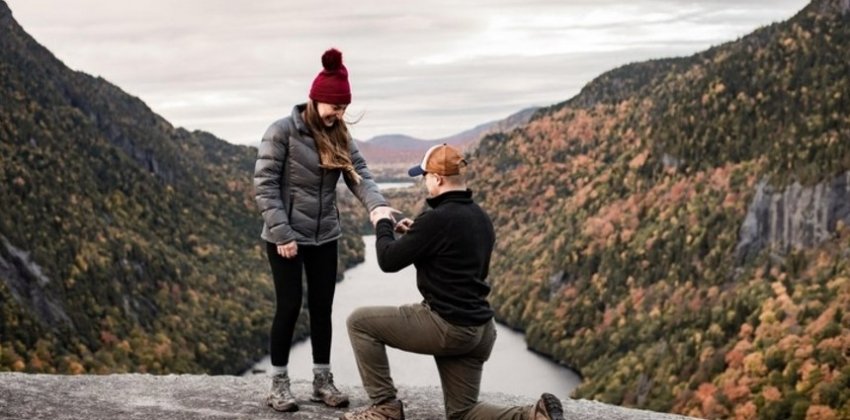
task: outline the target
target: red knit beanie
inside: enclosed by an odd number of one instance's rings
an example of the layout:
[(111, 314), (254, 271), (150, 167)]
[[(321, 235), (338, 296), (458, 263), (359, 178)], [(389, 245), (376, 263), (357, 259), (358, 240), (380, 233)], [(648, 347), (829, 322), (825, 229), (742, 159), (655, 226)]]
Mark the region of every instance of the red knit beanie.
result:
[(314, 80), (308, 97), (314, 101), (337, 105), (351, 104), (351, 94), (347, 70), (342, 61), (342, 53), (336, 49), (332, 48), (323, 53), (322, 62), (324, 69), (318, 74)]

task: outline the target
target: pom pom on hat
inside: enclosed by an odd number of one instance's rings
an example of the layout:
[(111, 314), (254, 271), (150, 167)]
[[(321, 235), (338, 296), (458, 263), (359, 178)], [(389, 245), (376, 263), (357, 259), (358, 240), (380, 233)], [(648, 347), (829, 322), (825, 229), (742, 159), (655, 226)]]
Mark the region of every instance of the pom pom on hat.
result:
[(342, 53), (334, 47), (324, 52), (322, 56), (322, 64), (324, 69), (317, 75), (312, 84), (310, 91), (309, 98), (315, 101), (331, 104), (347, 104), (351, 103), (351, 92), (349, 83), (347, 70), (342, 61)]
[(338, 49), (332, 48), (325, 52), (322, 56), (322, 63), (325, 70), (330, 71), (335, 71), (339, 70), (342, 65), (342, 54)]

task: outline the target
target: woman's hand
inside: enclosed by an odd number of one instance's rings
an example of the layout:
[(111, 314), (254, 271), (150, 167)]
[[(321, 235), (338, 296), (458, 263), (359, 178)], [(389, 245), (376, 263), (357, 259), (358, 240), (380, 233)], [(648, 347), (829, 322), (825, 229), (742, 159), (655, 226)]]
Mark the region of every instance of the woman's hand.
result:
[(370, 220), (374, 227), (376, 226), (378, 221), (386, 218), (391, 220), (394, 225), (396, 222), (393, 214), (398, 214), (402, 213), (398, 210), (388, 206), (382, 206), (376, 208), (370, 212)]
[(294, 240), (284, 244), (277, 244), (277, 250), (278, 254), (285, 258), (290, 259), (296, 257), (298, 250), (297, 244)]

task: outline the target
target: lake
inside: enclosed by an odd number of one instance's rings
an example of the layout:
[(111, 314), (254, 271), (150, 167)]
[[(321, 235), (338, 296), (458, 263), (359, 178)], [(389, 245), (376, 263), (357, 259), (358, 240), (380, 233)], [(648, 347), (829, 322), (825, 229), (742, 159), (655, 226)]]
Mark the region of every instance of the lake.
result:
[[(344, 280), (337, 285), (334, 303), (331, 366), (337, 383), (355, 385), (361, 384), (345, 325), (346, 318), (356, 307), (371, 305), (399, 305), (423, 300), (416, 287), (415, 270), (412, 266), (397, 273), (388, 274), (381, 271), (377, 263), (374, 247), (375, 236), (363, 236), (366, 245), (365, 262), (346, 271)], [(523, 335), (497, 323), (497, 340), (490, 359), (484, 366), (481, 390), (485, 392), (499, 392), (536, 398), (543, 392), (550, 392), (562, 396), (569, 395), (580, 382), (580, 378), (572, 371), (534, 352), (527, 350)], [(432, 357), (418, 354), (406, 353), (392, 348), (388, 348), (392, 376), (396, 385), (439, 386), (440, 382), (436, 367)], [(293, 345), (290, 356), (289, 371), (293, 379), (312, 379), (312, 357), (310, 343), (306, 340)], [(267, 357), (247, 371), (269, 371), (271, 360)]]
[(409, 181), (407, 182), (378, 182), (378, 185), (381, 191), (393, 189), (398, 189), (407, 188), (417, 184), (414, 182)]

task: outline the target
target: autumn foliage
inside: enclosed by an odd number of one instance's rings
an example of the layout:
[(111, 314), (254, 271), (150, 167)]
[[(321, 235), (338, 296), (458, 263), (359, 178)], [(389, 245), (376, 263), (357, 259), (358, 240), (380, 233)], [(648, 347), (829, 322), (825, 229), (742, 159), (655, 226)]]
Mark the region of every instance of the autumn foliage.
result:
[(850, 234), (839, 222), (827, 241), (809, 249), (767, 249), (742, 261), (736, 254), (739, 233), (759, 180), (779, 188), (795, 181), (811, 187), (850, 171), (850, 28), (848, 15), (822, 5), (838, 2), (816, 1), (789, 21), (762, 28), (750, 35), (690, 57), (637, 63), (618, 68), (589, 83), (575, 99), (539, 111), (526, 127), (484, 137), (473, 159), (473, 185), (497, 227), (497, 245), (490, 278), (495, 290), (491, 299), (501, 320), (525, 331), (530, 346), (580, 371), (585, 379), (573, 396), (707, 418), (773, 419), (784, 418), (850, 418), (850, 263)]

